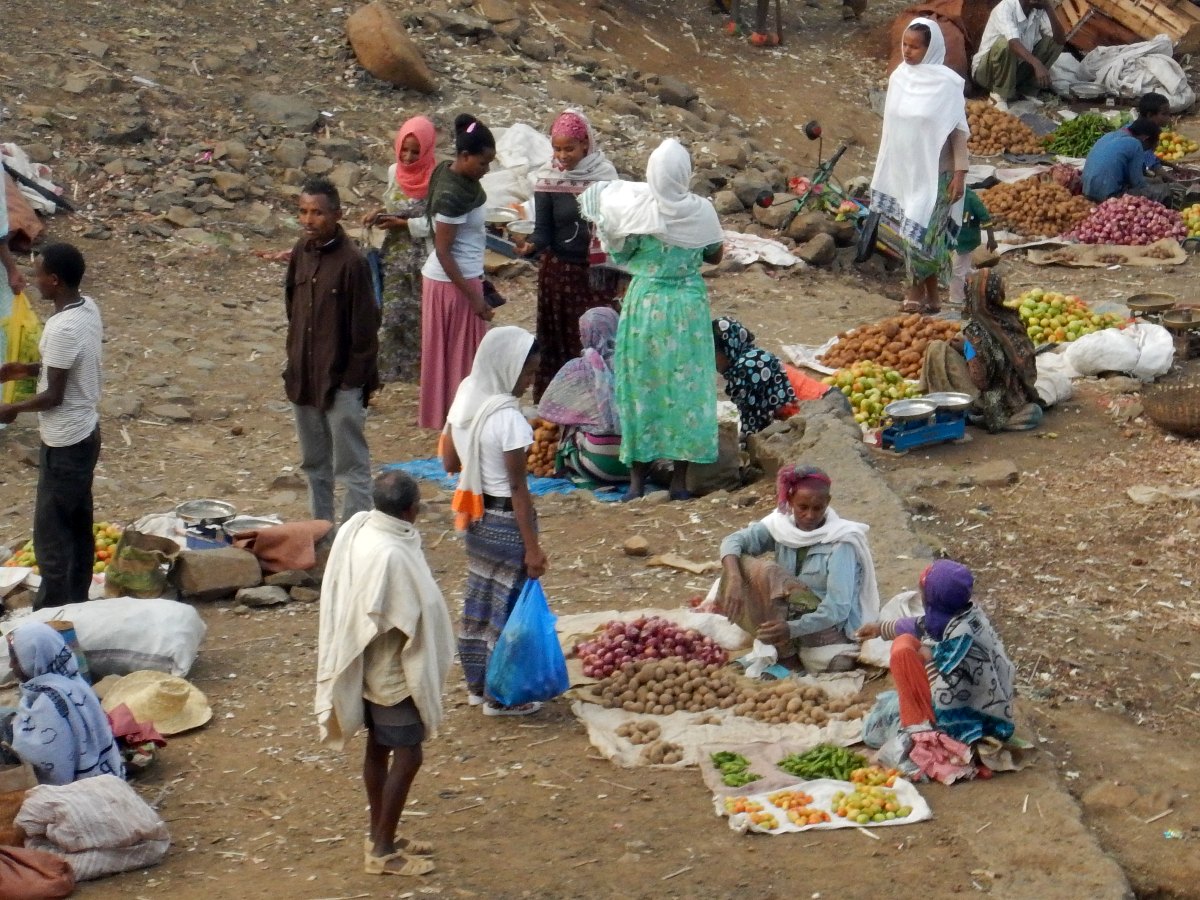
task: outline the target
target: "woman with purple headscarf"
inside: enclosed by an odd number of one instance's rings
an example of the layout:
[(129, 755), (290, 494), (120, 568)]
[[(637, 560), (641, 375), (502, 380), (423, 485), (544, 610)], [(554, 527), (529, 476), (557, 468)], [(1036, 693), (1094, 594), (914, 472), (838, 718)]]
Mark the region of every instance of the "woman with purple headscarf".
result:
[(556, 469), (567, 473), (573, 480), (588, 486), (625, 483), (629, 480), (629, 467), (620, 461), (621, 430), (615, 395), (615, 382), (612, 367), (619, 317), (616, 311), (608, 307), (595, 307), (583, 314), (579, 321), (579, 332), (584, 349), (580, 357), (567, 363), (558, 371), (542, 396), (538, 411), (541, 418), (559, 425), (562, 429), (556, 461)]
[(926, 724), (969, 746), (989, 736), (1006, 742), (1014, 733), (1013, 692), (1013, 667), (1002, 642), (985, 613), (972, 602), (973, 576), (967, 567), (949, 560), (939, 560), (925, 569), (920, 582), (924, 612), (922, 616), (862, 625), (857, 634), (860, 641), (876, 637), (892, 641), (890, 665), (899, 698), (900, 724), (904, 728)]
[[(817, 467), (786, 465), (777, 476), (777, 510), (726, 538), (719, 549), (724, 572), (720, 594), (727, 617), (755, 635), (759, 641), (777, 646), (782, 664), (800, 662), (808, 672), (845, 671), (855, 667), (859, 648), (854, 636), (863, 624), (878, 619), (879, 595), (865, 524), (842, 519), (830, 506), (831, 478)], [(755, 558), (763, 553), (773, 553), (773, 561)]]

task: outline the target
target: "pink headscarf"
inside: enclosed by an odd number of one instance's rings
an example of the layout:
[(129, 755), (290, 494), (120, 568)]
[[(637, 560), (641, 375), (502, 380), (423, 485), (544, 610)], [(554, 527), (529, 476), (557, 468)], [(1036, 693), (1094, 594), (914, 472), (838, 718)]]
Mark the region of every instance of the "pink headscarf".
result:
[(831, 487), (831, 479), (825, 472), (814, 466), (799, 466), (792, 464), (782, 466), (777, 475), (777, 508), (782, 511), (786, 510), (792, 495), (796, 489), (807, 482), (807, 486), (821, 485), (827, 489)]
[[(436, 165), (435, 153), (436, 131), (434, 124), (425, 116), (416, 116), (406, 121), (398, 131), (395, 140), (395, 150), (396, 162), (395, 177), (398, 185), (410, 199), (421, 200), (427, 197), (430, 177)], [(416, 162), (406, 165), (400, 161), (401, 148), (406, 137), (412, 135), (419, 145), (419, 155)]]
[(569, 110), (563, 112), (555, 119), (550, 132), (552, 138), (557, 137), (563, 137), (583, 142), (587, 150), (591, 151), (589, 136), (589, 129), (587, 121), (577, 113)]

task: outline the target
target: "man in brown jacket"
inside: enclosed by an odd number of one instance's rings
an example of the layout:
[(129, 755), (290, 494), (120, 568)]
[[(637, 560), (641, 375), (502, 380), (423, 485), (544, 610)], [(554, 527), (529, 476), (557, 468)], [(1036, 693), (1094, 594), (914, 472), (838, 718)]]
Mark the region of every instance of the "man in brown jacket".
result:
[(334, 478), (344, 487), (343, 521), (357, 512), (372, 509), (370, 459), (364, 432), (367, 402), (379, 385), (377, 358), (380, 315), (367, 262), (339, 225), (343, 213), (337, 188), (326, 179), (314, 178), (303, 184), (299, 200), (299, 218), (304, 234), (292, 250), (286, 278), (287, 364), (283, 375), (287, 397), (293, 404), (304, 473), (308, 480), (312, 517), (334, 522)]

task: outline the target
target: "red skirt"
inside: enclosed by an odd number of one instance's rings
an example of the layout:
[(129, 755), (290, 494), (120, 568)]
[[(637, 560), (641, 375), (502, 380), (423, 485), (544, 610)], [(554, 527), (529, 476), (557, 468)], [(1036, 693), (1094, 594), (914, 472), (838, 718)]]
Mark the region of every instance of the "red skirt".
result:
[[(474, 313), (468, 300), (453, 283), (426, 277), (422, 281), (420, 397), (418, 423), (422, 427), (441, 431), (459, 385), (470, 373), (476, 351), (488, 329), (488, 324)], [(469, 284), (480, 287), (482, 279), (468, 279)]]
[(564, 261), (547, 250), (543, 255), (539, 271), (536, 335), (539, 347), (540, 361), (534, 384), (534, 400), (539, 400), (552, 379), (565, 364), (581, 355), (582, 349), (579, 331), (579, 319), (588, 310), (599, 306), (617, 307), (613, 291), (597, 291), (589, 285), (589, 264)]

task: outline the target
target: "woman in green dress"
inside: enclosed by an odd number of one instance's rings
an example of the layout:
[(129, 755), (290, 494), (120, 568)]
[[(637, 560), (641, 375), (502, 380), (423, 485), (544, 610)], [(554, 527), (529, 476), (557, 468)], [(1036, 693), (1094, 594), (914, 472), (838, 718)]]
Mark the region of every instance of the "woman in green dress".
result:
[(621, 461), (631, 466), (630, 487), (624, 498), (628, 501), (643, 496), (648, 466), (657, 459), (674, 460), (669, 496), (678, 501), (691, 498), (686, 488), (688, 464), (715, 462), (718, 450), (715, 380), (712, 369), (714, 348), (706, 285), (700, 275), (701, 262), (720, 262), (724, 235), (712, 204), (688, 191), (693, 167), (687, 152), (679, 142), (668, 138), (649, 156), (646, 183), (612, 182), (596, 184), (581, 196), (581, 215), (593, 223), (610, 261), (627, 269), (633, 278), (624, 298), (614, 357), (616, 401), (622, 426)]
[(420, 375), (422, 266), (429, 253), (428, 241), (430, 229), (425, 215), (429, 180), (435, 164), (435, 127), (427, 117), (417, 116), (406, 121), (398, 131), (395, 141), (396, 161), (389, 170), (387, 187), (383, 195), (383, 208), (368, 215), (364, 224), (386, 230), (383, 246), (383, 288), (378, 365), (383, 382), (417, 382)]

